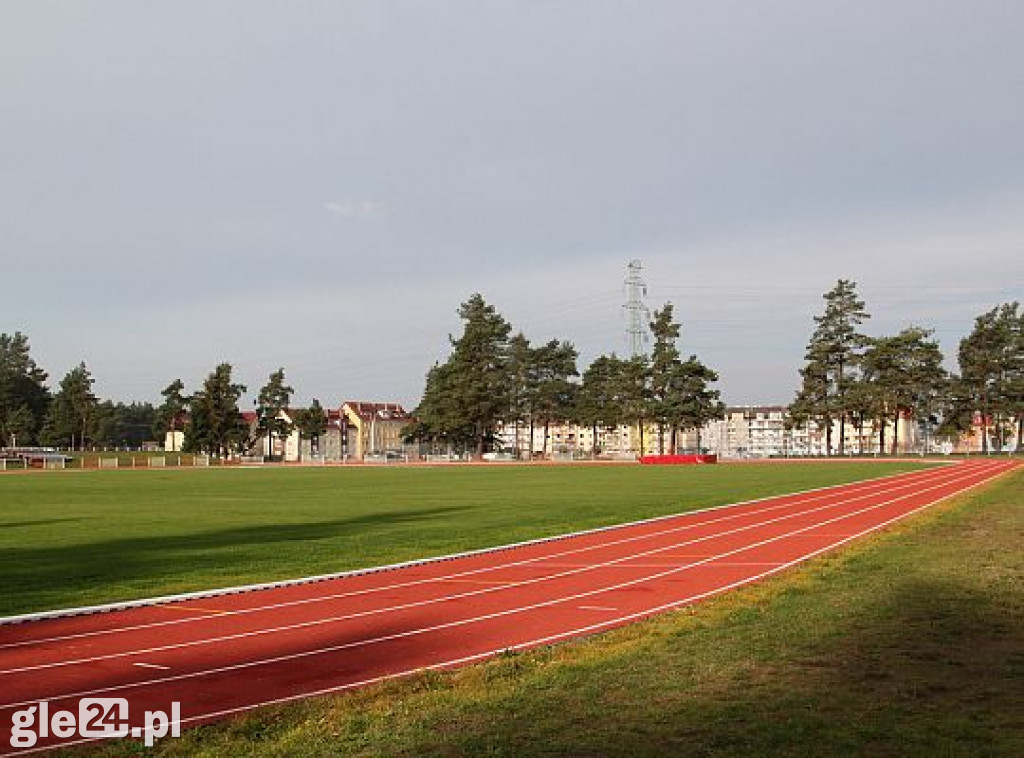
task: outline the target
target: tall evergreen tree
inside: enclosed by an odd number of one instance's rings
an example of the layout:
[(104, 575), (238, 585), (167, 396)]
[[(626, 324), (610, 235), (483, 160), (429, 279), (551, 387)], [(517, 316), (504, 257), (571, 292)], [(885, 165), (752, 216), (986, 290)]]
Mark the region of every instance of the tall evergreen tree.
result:
[(0, 423), (0, 447), (7, 445), (11, 446), (29, 444), (34, 441), (36, 434), (36, 421), (27, 405), (22, 404), (4, 414), (2, 423)]
[(895, 336), (877, 338), (870, 341), (862, 359), (865, 381), (873, 390), (873, 407), (879, 426), (879, 450), (885, 452), (885, 421), (892, 421), (893, 435), (890, 452), (895, 455), (898, 451), (900, 420), (902, 416), (919, 416), (924, 421), (927, 432), (940, 395), (947, 385), (947, 375), (942, 366), (943, 357), (936, 341), (930, 339), (932, 332), (918, 327), (908, 327)]
[(958, 358), (960, 370), (961, 397), (981, 419), (983, 452), (989, 452), (990, 436), (994, 436), (998, 447), (1002, 447), (1010, 421), (1015, 415), (1017, 425), (1020, 430), (1024, 400), (1021, 396), (1021, 375), (1024, 371), (1024, 351), (1021, 346), (1021, 321), (1024, 317), (1019, 311), (1019, 302), (1002, 304), (977, 317), (972, 332), (959, 343)]
[(508, 351), (511, 326), (480, 294), (474, 294), (459, 308), (459, 314), (464, 323), (462, 336), (451, 340), (453, 348), (445, 377), (446, 391), (450, 392), (465, 426), (472, 429), (473, 449), (475, 457), (480, 458), (494, 437), (497, 425), (507, 413), (509, 406)]
[(223, 457), (247, 443), (247, 432), (238, 405), (239, 398), (247, 391), (245, 386), (232, 381), (232, 366), (228, 363), (220, 363), (205, 381), (202, 388), (191, 397), (189, 404), (189, 420), (185, 430), (185, 450), (191, 452), (204, 452)]
[[(657, 424), (659, 455), (664, 453), (666, 427), (672, 426), (672, 420), (680, 415), (680, 399), (677, 385), (679, 378), (680, 354), (676, 344), (681, 332), (681, 326), (673, 320), (673, 303), (668, 303), (660, 310), (655, 310), (649, 327), (654, 340), (651, 354), (650, 373), (651, 415)], [(671, 444), (675, 449), (675, 440)]]
[(274, 456), (274, 438), (283, 439), (290, 435), (293, 423), (282, 417), (282, 412), (287, 409), (291, 396), (294, 391), (292, 387), (285, 384), (284, 369), (280, 368), (270, 374), (266, 385), (261, 388), (257, 400), (257, 429), (268, 439), (268, 455)]
[(650, 417), (650, 403), (649, 366), (647, 356), (639, 355), (623, 361), (616, 377), (616, 394), (621, 405), (623, 422), (637, 427), (639, 436), (639, 455), (646, 454), (645, 426)]
[(812, 422), (820, 429), (824, 429), (826, 438), (825, 446), (827, 455), (831, 455), (833, 422), (835, 418), (834, 398), (829, 391), (829, 377), (826, 364), (815, 356), (808, 361), (804, 367), (800, 369), (801, 385), (794, 400), (789, 407), (789, 415), (792, 425), (809, 427)]
[(115, 404), (118, 425), (118, 437), (115, 444), (132, 448), (140, 448), (144, 443), (153, 441), (153, 430), (156, 425), (156, 419), (157, 409), (149, 402), (135, 402), (127, 403), (119, 402)]
[(314, 398), (309, 408), (298, 410), (295, 415), (295, 425), (300, 435), (300, 452), (301, 450), (301, 438), (310, 439), (311, 447), (314, 452), (318, 451), (320, 437), (327, 431), (328, 420), (325, 412), (318, 399)]
[(84, 450), (96, 419), (97, 399), (92, 391), (94, 381), (84, 361), (76, 367), (70, 370), (61, 381), (59, 390), (53, 398), (44, 424), (43, 437), (50, 444)]
[(1006, 393), (1008, 412), (1016, 421), (1016, 452), (1024, 452), (1024, 309), (1015, 302), (1006, 306), (1005, 316), (1008, 320), (1010, 334), (1008, 351)]
[(532, 364), (532, 388), (533, 404), (531, 417), (535, 416), (544, 426), (542, 449), (547, 454), (551, 422), (567, 422), (572, 416), (578, 386), (571, 379), (579, 375), (576, 364), (578, 354), (572, 343), (552, 340), (533, 351)]
[(693, 429), (697, 434), (697, 446), (701, 448), (701, 429), (710, 421), (724, 416), (724, 407), (718, 390), (711, 387), (718, 379), (718, 374), (706, 366), (694, 354), (683, 362), (676, 344), (681, 331), (680, 325), (674, 321), (672, 304), (668, 303), (661, 310), (655, 311), (650, 327), (654, 342), (649, 369), (649, 413), (658, 425), (658, 453), (665, 453), (665, 431), (670, 431), (670, 446), (673, 452), (678, 449), (677, 439), (679, 431)]
[[(168, 433), (179, 432), (185, 423), (185, 413), (189, 402), (183, 393), (185, 386), (181, 379), (176, 379), (161, 391), (164, 400), (157, 410), (154, 431), (162, 441)], [(172, 452), (174, 449), (174, 439), (172, 435)]]
[(532, 438), (534, 418), (535, 392), (536, 388), (534, 364), (535, 353), (528, 339), (520, 332), (509, 340), (508, 367), (509, 408), (505, 416), (505, 422), (513, 424), (515, 454), (518, 458), (520, 451), (520, 428), (523, 423), (528, 423), (530, 432), (530, 450), (527, 452), (532, 454)]
[(878, 435), (878, 452), (884, 454), (887, 450), (886, 432), (888, 422), (893, 418), (898, 418), (901, 389), (899, 385), (902, 372), (900, 356), (900, 341), (892, 336), (871, 339), (862, 359), (863, 379), (862, 385), (870, 394), (870, 401), (869, 405)]
[(151, 441), (153, 432), (156, 425), (156, 409), (149, 403), (132, 402), (128, 403), (105, 400), (97, 403), (90, 426), (90, 439), (93, 445), (103, 448), (115, 448), (138, 449), (146, 442)]
[(0, 334), (0, 446), (8, 445), (15, 441), (21, 445), (31, 444), (37, 440), (37, 434), (44, 421), (51, 397), (45, 383), (48, 375), (32, 359), (28, 337), (19, 331), (12, 335)]
[(437, 363), (427, 372), (424, 391), (421, 401), (412, 414), (414, 419), (404, 430), (406, 442), (426, 442), (434, 446), (436, 453), (438, 445), (446, 447), (448, 453), (462, 452), (475, 445), (475, 427), (463, 416), (459, 403), (453, 367), (450, 360), (443, 364)]
[(622, 399), (620, 395), (625, 362), (613, 354), (600, 356), (584, 371), (576, 405), (576, 419), (578, 423), (590, 426), (592, 433), (593, 445), (591, 453), (596, 457), (600, 429), (611, 429), (623, 423), (625, 419)]
[[(857, 455), (865, 453), (864, 445), (865, 427), (879, 419), (888, 418), (884, 408), (880, 407), (880, 396), (874, 383), (867, 380), (867, 368), (863, 367), (860, 375), (851, 382), (848, 388), (848, 414), (850, 422), (856, 431), (858, 443)], [(880, 448), (884, 450), (884, 439)], [(867, 353), (865, 353), (864, 359), (866, 364)], [(884, 424), (880, 427), (884, 430)]]
[(670, 420), (673, 431), (673, 448), (676, 429), (692, 429), (696, 431), (698, 453), (702, 448), (701, 430), (710, 421), (723, 418), (725, 407), (720, 398), (719, 390), (712, 388), (712, 384), (718, 381), (718, 374), (698, 360), (697, 356), (691, 355), (689, 359), (674, 368), (672, 381), (673, 389), (671, 396), (676, 399)]
[(834, 288), (824, 295), (825, 309), (823, 314), (814, 318), (816, 326), (806, 350), (807, 370), (803, 375), (805, 383), (799, 395), (798, 412), (820, 419), (828, 419), (827, 435), (829, 439), (827, 454), (831, 455), (831, 421), (836, 418), (840, 421), (838, 450), (841, 455), (845, 453), (845, 424), (850, 408), (848, 392), (852, 378), (850, 374), (859, 361), (860, 351), (866, 343), (866, 338), (858, 330), (858, 326), (869, 317), (852, 281), (840, 279)]

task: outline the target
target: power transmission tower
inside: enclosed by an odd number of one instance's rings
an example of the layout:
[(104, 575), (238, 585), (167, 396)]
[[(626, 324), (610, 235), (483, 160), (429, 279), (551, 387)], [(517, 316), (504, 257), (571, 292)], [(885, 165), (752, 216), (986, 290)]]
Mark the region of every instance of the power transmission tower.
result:
[(646, 326), (650, 318), (650, 312), (643, 299), (647, 294), (646, 284), (641, 275), (642, 266), (640, 260), (634, 259), (628, 264), (624, 287), (628, 300), (623, 306), (626, 314), (627, 324), (626, 331), (631, 357), (638, 357), (645, 353), (645, 345), (648, 340)]

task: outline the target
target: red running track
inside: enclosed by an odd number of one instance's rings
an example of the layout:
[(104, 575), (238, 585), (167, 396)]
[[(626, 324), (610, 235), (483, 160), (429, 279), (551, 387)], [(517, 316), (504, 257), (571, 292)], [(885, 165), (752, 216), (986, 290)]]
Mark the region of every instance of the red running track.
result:
[[(36, 621), (0, 627), (0, 754), (11, 753), (12, 713), (47, 700), (49, 711), (77, 711), (82, 697), (126, 697), (132, 726), (141, 726), (144, 710), (171, 711), (171, 702), (180, 702), (180, 724), (190, 726), (272, 703), (350, 689), (421, 670), (452, 667), (483, 659), (505, 650), (528, 648), (609, 629), (761, 579), (991, 480), (1015, 467), (1011, 461), (981, 461), (934, 467), (927, 470), (675, 516), (504, 549), (307, 584), (153, 605), (115, 612)], [(86, 741), (76, 737), (62, 740), (43, 737), (31, 751)]]

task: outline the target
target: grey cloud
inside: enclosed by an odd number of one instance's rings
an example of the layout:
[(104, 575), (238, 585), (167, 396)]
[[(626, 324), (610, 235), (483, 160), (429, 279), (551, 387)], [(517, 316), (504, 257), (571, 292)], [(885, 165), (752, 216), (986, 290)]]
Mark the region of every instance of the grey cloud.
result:
[[(178, 364), (192, 371), (223, 356), (252, 367), (294, 363), (295, 384), (312, 394), (417, 395), (429, 355), (443, 352), (459, 300), (481, 289), (532, 335), (574, 338), (587, 356), (623, 347), (619, 283), (627, 259), (644, 259), (654, 300), (677, 299), (686, 339), (720, 370), (730, 400), (786, 399), (796, 375), (779, 367), (798, 361), (821, 292), (842, 275), (860, 280), (882, 330), (913, 319), (938, 328), (949, 351), (977, 311), (1022, 293), (1024, 232), (1015, 217), (1024, 195), (1024, 54), (1024, 9), (1018, 1), (955, 2), (951, 0), (595, 3), (355, 2), (9, 2), (0, 34), (0, 254), (4, 258), (4, 324), (27, 330), (54, 374), (86, 357), (111, 393), (153, 397)], [(346, 335), (344, 342), (323, 342), (323, 329), (289, 330), (295, 312)]]

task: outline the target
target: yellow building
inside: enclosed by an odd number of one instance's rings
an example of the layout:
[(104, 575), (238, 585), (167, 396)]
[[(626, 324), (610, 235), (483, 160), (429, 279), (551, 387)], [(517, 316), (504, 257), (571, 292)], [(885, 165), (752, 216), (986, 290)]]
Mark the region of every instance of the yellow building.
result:
[(403, 429), (411, 422), (411, 416), (398, 403), (377, 403), (357, 401), (348, 401), (342, 405), (341, 412), (347, 424), (348, 436), (347, 452), (349, 456), (359, 461), (380, 457), (404, 453)]

